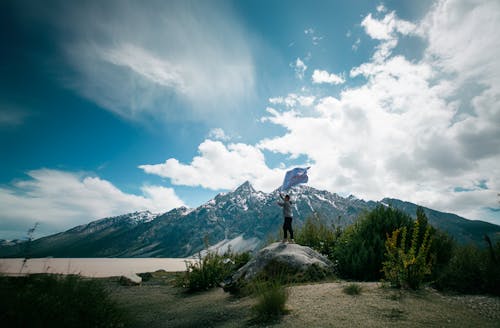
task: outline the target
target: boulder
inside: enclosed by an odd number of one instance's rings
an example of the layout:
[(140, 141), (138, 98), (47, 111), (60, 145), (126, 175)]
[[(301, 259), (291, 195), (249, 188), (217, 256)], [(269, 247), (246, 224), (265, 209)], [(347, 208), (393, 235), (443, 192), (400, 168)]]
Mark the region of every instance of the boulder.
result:
[(334, 274), (334, 265), (328, 258), (309, 247), (293, 243), (276, 242), (262, 249), (246, 264), (224, 282), (223, 286), (225, 291), (237, 291), (247, 283), (252, 280), (257, 279), (272, 279), (276, 278), (290, 282), (316, 281)]
[(130, 274), (123, 275), (121, 276), (119, 281), (121, 285), (128, 286), (133, 286), (140, 285), (142, 282), (142, 278), (134, 273), (130, 273)]

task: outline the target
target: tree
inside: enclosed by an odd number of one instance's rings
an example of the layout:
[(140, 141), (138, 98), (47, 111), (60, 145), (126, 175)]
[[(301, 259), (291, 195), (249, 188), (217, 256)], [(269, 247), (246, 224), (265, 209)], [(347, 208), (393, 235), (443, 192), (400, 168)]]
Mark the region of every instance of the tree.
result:
[(395, 230), (405, 227), (410, 228), (412, 220), (410, 216), (399, 210), (394, 208), (380, 205), (372, 211), (367, 213), (354, 224), (347, 228), (338, 241), (335, 248), (334, 257), (338, 262), (338, 269), (340, 274), (344, 278), (373, 281), (382, 278), (381, 270), (384, 259), (386, 236)]

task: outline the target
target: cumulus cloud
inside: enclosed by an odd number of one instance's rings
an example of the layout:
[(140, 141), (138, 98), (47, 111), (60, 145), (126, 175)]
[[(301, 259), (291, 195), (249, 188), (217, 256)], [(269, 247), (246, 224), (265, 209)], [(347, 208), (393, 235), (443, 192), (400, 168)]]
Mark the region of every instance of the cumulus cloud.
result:
[[(284, 135), (261, 140), (259, 148), (294, 156), (307, 156), (315, 165), (311, 173), (311, 184), (326, 189), (355, 194), (367, 199), (377, 199), (388, 196), (406, 199), (437, 209), (454, 212), (469, 218), (500, 221), (488, 208), (498, 208), (495, 197), (500, 187), (500, 169), (492, 163), (500, 161), (500, 130), (497, 124), (500, 120), (499, 67), (499, 47), (491, 47), (499, 42), (494, 31), (499, 28), (500, 3), (492, 1), (479, 1), (473, 4), (462, 1), (440, 1), (421, 22), (413, 23), (400, 20), (393, 11), (379, 21), (368, 14), (361, 24), (369, 36), (380, 41), (372, 60), (350, 70), (351, 77), (362, 76), (367, 80), (362, 86), (343, 89), (339, 97), (326, 96), (317, 100), (316, 113), (311, 115), (292, 111), (283, 112), (271, 111), (267, 121), (284, 127), (287, 131)], [(430, 43), (421, 61), (411, 61), (400, 55), (391, 54), (398, 41), (398, 35), (416, 35), (424, 37)], [(459, 92), (472, 84), (472, 77), (480, 91), (465, 96)], [(486, 181), (487, 188), (472, 188), (464, 193), (455, 187), (476, 185), (478, 181)], [(458, 32), (454, 25), (461, 25)]]
[(241, 143), (234, 143), (226, 145), (219, 141), (215, 141), (207, 139), (199, 145), (199, 156), (194, 157), (189, 164), (180, 163), (177, 159), (171, 158), (160, 164), (149, 164), (138, 166), (148, 173), (171, 179), (172, 183), (177, 185), (198, 186), (214, 190), (223, 189), (233, 189), (248, 180), (257, 188), (261, 190), (270, 191), (278, 187), (283, 177), (283, 169), (271, 169), (266, 165), (264, 154), (257, 148), (253, 146)]
[[(297, 108), (301, 94), (295, 93), (268, 99), (272, 105), (284, 105), (284, 110), (267, 109), (268, 115), (260, 121), (285, 128), (285, 133), (263, 139), (255, 145), (239, 144), (225, 145), (221, 142), (206, 140), (199, 147), (200, 154), (188, 164), (183, 164), (172, 158), (161, 164), (140, 166), (147, 172), (167, 177), (177, 184), (229, 189), (248, 179), (264, 191), (279, 185), (283, 171), (267, 167), (264, 155), (266, 151), (287, 155), (291, 158), (305, 157), (312, 168), (309, 183), (315, 187), (375, 200), (385, 197), (395, 197), (440, 210), (453, 212), (471, 219), (480, 219), (500, 223), (497, 193), (500, 189), (500, 130), (498, 126), (500, 119), (500, 44), (495, 31), (500, 30), (500, 4), (496, 1), (443, 1), (438, 2), (420, 22), (409, 22), (399, 19), (393, 11), (378, 19), (369, 14), (363, 20), (362, 25), (369, 36), (379, 41), (370, 60), (350, 70), (350, 77), (362, 77), (365, 81), (355, 86), (346, 86), (340, 94), (306, 95), (314, 98), (309, 104), (312, 108), (307, 111)], [(422, 37), (427, 45), (422, 58), (412, 60), (393, 52), (401, 36)], [(297, 60), (296, 66), (307, 68), (302, 61)], [(468, 87), (469, 92), (461, 92)]]
[(330, 73), (324, 70), (319, 70), (315, 69), (312, 76), (312, 82), (318, 84), (324, 83), (337, 85), (338, 84), (342, 84), (346, 81), (345, 80), (341, 75), (337, 75), (333, 73)]
[[(244, 30), (229, 7), (220, 2), (213, 4), (201, 2), (193, 6), (187, 1), (150, 1), (146, 3), (131, 1), (91, 1), (67, 7), (61, 5), (64, 10), (56, 6), (51, 20), (56, 21), (63, 37), (59, 40), (68, 64), (72, 69), (72, 73), (64, 78), (64, 83), (100, 106), (128, 119), (139, 120), (148, 117), (171, 120), (183, 118), (196, 119), (209, 119), (232, 111), (252, 93), (254, 88), (254, 66), (248, 38)], [(175, 111), (177, 102), (183, 104), (186, 109), (182, 112)]]
[(419, 30), (414, 23), (399, 19), (394, 11), (392, 11), (384, 16), (384, 18), (379, 20), (373, 17), (371, 13), (366, 16), (361, 23), (361, 25), (365, 31), (372, 39), (382, 41), (378, 46), (373, 56), (374, 61), (381, 62), (390, 56), (393, 49), (398, 45), (398, 35), (407, 35), (418, 34)]
[(165, 212), (175, 207), (182, 206), (183, 202), (178, 198), (173, 189), (159, 186), (142, 186), (142, 195), (137, 195), (125, 193), (106, 180), (84, 174), (48, 169), (40, 169), (27, 172), (29, 179), (16, 181), (10, 185), (0, 187), (0, 201), (2, 209), (0, 228), (4, 237), (9, 230), (11, 236), (24, 236), (27, 229), (36, 222), (41, 222), (40, 229), (44, 234), (57, 232), (80, 224), (84, 224), (91, 220), (141, 210), (149, 210), (153, 212)]

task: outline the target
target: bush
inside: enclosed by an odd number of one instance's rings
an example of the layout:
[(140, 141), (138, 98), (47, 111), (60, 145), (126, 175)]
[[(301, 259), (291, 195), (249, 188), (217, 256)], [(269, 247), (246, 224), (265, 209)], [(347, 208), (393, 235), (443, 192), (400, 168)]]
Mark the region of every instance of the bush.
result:
[(333, 260), (335, 244), (338, 238), (341, 234), (340, 228), (332, 226), (331, 228), (327, 226), (323, 220), (316, 214), (315, 214), (307, 218), (301, 229), (296, 232), (296, 237), (295, 239), (298, 244), (310, 247), (315, 250)]
[(354, 224), (348, 227), (340, 237), (336, 245), (334, 253), (334, 257), (338, 262), (338, 266), (339, 274), (344, 278), (362, 280), (378, 280), (382, 277), (381, 273), (382, 263), (384, 259), (386, 235), (399, 228), (405, 227), (410, 228), (412, 221), (411, 217), (399, 210), (389, 207), (379, 206), (367, 214)]
[(254, 281), (251, 286), (252, 294), (257, 298), (257, 302), (252, 309), (256, 316), (254, 320), (258, 322), (268, 322), (276, 320), (281, 316), (287, 313), (286, 304), (289, 295), (288, 291), (278, 279), (274, 280), (266, 281)]
[(362, 287), (358, 284), (352, 283), (343, 288), (343, 292), (346, 294), (351, 295), (357, 295), (361, 294)]
[(430, 242), (430, 235), (431, 227), (428, 225), (421, 240), (419, 242), (419, 235), (421, 234), (420, 221), (417, 219), (414, 224), (411, 244), (407, 247), (406, 241), (407, 231), (406, 227), (393, 231), (392, 236), (387, 235), (387, 239), (385, 243), (387, 260), (383, 264), (383, 271), (386, 278), (395, 287), (400, 287), (418, 289), (423, 281), (425, 276), (431, 274), (431, 264), (429, 256)]
[(489, 249), (479, 249), (478, 247), (470, 245), (464, 246), (456, 246), (453, 252), (453, 255), (449, 263), (443, 270), (435, 284), (438, 289), (470, 294), (485, 293), (496, 295), (500, 295), (500, 264), (498, 260), (498, 254), (500, 254), (500, 242), (498, 242), (493, 250)]
[(191, 292), (205, 290), (218, 286), (221, 282), (235, 271), (248, 262), (251, 254), (247, 253), (236, 254), (229, 251), (222, 255), (209, 251), (203, 258), (200, 254), (200, 259), (197, 261), (187, 263), (187, 269), (184, 275), (180, 279), (177, 284), (186, 288)]
[(99, 281), (86, 279), (73, 275), (64, 276), (43, 274), (24, 277), (0, 277), (0, 321), (4, 327), (124, 327), (126, 320), (125, 315), (111, 299), (104, 287)]

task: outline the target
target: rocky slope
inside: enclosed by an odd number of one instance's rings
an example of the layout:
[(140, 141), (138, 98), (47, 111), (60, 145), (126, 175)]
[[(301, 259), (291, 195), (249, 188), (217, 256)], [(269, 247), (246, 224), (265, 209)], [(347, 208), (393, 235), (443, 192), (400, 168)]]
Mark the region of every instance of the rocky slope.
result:
[[(282, 225), (281, 208), (275, 204), (279, 198), (278, 192), (264, 193), (253, 188), (250, 183), (246, 182), (232, 192), (218, 194), (215, 198), (195, 209), (180, 207), (163, 214), (154, 214), (147, 212), (138, 212), (100, 220), (33, 241), (28, 249), (22, 244), (0, 246), (0, 256), (5, 257), (29, 256), (34, 257), (52, 256), (57, 257), (184, 257), (193, 255), (205, 248), (205, 241), (223, 250), (230, 246), (233, 250), (254, 250), (271, 238), (276, 238)], [(336, 194), (302, 185), (293, 188), (290, 192), (294, 201), (294, 227), (300, 227), (309, 215), (316, 213), (330, 224), (345, 226), (353, 223), (364, 212), (372, 209), (381, 204), (398, 208), (415, 217), (417, 205), (395, 199), (384, 199), (379, 202), (361, 200), (351, 196), (345, 198)], [(431, 224), (449, 233), (459, 242), (480, 244), (485, 233), (494, 238), (500, 237), (500, 226), (480, 221), (471, 221), (458, 216), (429, 209), (425, 209)]]

